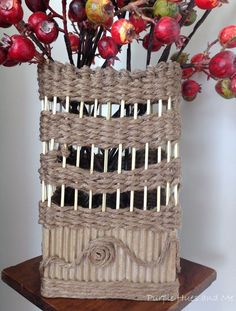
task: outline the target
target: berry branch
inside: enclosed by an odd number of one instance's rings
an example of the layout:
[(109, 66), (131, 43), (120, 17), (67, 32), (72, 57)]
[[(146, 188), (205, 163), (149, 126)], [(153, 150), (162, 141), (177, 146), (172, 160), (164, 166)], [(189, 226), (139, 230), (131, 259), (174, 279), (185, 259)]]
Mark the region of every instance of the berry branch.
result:
[[(200, 72), (207, 76), (207, 78), (217, 79), (216, 91), (224, 97), (229, 98), (236, 96), (236, 56), (232, 50), (236, 45), (236, 25), (225, 26), (218, 35), (216, 40), (209, 44), (206, 50), (195, 55), (189, 60), (189, 56), (185, 51), (189, 43), (212, 11), (229, 1), (223, 0), (118, 0), (61, 0), (61, 12), (57, 12), (51, 5), (51, 0), (38, 1), (27, 0), (26, 5), (32, 13), (26, 24), (23, 20), (22, 0), (0, 0), (0, 27), (7, 28), (14, 25), (20, 34), (9, 36), (5, 35), (0, 42), (0, 65), (7, 66), (14, 66), (21, 63), (41, 63), (47, 60), (53, 61), (51, 54), (53, 50), (53, 44), (61, 34), (63, 35), (70, 64), (74, 65), (74, 58), (77, 54), (77, 67), (80, 68), (85, 65), (90, 66), (95, 63), (98, 57), (104, 58), (103, 68), (112, 65), (119, 60), (119, 54), (124, 46), (127, 46), (126, 70), (131, 70), (132, 43), (136, 41), (146, 49), (146, 66), (150, 65), (152, 54), (161, 50), (158, 62), (178, 61), (182, 69), (183, 87), (183, 97), (188, 100), (192, 100), (200, 90), (200, 86), (192, 78), (195, 73)], [(194, 25), (192, 32), (185, 38), (181, 33), (182, 27)], [(216, 44), (220, 46), (220, 52), (211, 57), (211, 48)], [(198, 19), (198, 10), (195, 10), (195, 6), (205, 13)], [(171, 50), (176, 46), (177, 52), (170, 56)], [(54, 19), (62, 20), (62, 27)], [(131, 108), (126, 112), (131, 114)], [(195, 91), (188, 93), (188, 89)], [(143, 113), (141, 107), (139, 113)]]
[(211, 10), (207, 10), (199, 20), (194, 27), (193, 30), (187, 38), (179, 52), (179, 55), (183, 52), (197, 31), (201, 26), (207, 18), (211, 12)]
[(62, 7), (63, 17), (64, 35), (64, 39), (66, 46), (67, 51), (69, 60), (72, 65), (74, 65), (74, 61), (72, 56), (72, 52), (70, 43), (68, 30), (67, 21), (67, 0), (62, 0)]
[(151, 56), (153, 44), (153, 38), (154, 26), (152, 23), (150, 28), (149, 35), (149, 40), (147, 52), (146, 64), (146, 68), (149, 64), (150, 66)]
[(23, 20), (16, 24), (15, 23), (15, 27), (18, 31), (20, 33), (24, 35), (25, 35), (25, 32), (27, 32), (28, 37), (33, 41), (38, 48), (42, 51), (43, 55), (46, 55), (49, 60), (54, 61), (50, 54), (48, 52), (43, 45), (35, 36), (32, 32), (27, 31), (27, 27), (26, 23)]
[[(188, 3), (188, 5), (179, 23), (180, 27), (182, 27), (187, 19), (188, 18), (188, 14), (195, 6), (195, 2), (196, 1), (192, 0)], [(158, 61), (158, 63), (162, 62), (166, 62), (168, 59), (170, 54), (171, 48), (172, 43), (171, 45), (167, 45)]]

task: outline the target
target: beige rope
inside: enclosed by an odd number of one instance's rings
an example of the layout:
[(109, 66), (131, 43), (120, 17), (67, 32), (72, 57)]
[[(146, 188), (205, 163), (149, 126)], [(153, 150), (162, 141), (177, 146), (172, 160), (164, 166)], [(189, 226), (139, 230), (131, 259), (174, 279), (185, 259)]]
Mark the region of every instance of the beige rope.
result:
[(58, 113), (55, 115), (48, 111), (43, 111), (41, 114), (40, 130), (41, 136), (40, 135), (41, 141), (46, 141), (54, 137), (55, 141), (61, 144), (68, 144), (86, 146), (94, 144), (97, 147), (106, 149), (107, 148), (115, 148), (121, 143), (125, 148), (129, 147), (142, 148), (148, 140), (150, 148), (155, 148), (169, 140), (179, 140), (181, 133), (181, 125), (179, 112), (173, 110), (163, 113), (163, 117), (159, 117), (155, 114), (141, 117), (136, 120), (130, 117), (107, 120), (103, 118), (85, 117), (81, 120), (77, 114)]
[(132, 171), (127, 171), (123, 170), (121, 174), (117, 174), (117, 172), (109, 172), (105, 173), (95, 172), (91, 175), (88, 170), (82, 169), (68, 164), (66, 168), (61, 168), (61, 163), (57, 162), (57, 151), (51, 151), (45, 155), (41, 154), (41, 167), (39, 171), (41, 180), (43, 180), (48, 184), (56, 186), (60, 186), (64, 184), (75, 189), (79, 189), (88, 193), (91, 188), (94, 194), (105, 193), (113, 193), (120, 187), (121, 192), (130, 191), (132, 190), (137, 191), (142, 190), (145, 185), (150, 190), (156, 189), (159, 186), (163, 186), (168, 182), (172, 185), (180, 183), (180, 159), (172, 159), (168, 164), (165, 160), (160, 163), (150, 165), (148, 169), (144, 171), (144, 168), (138, 168)]
[(107, 102), (120, 103), (122, 99), (128, 104), (141, 103), (146, 104), (147, 100), (155, 102), (160, 99), (167, 100), (170, 96), (174, 100), (178, 98), (180, 93), (180, 84), (181, 70), (179, 64), (174, 62), (168, 63), (163, 62), (154, 67), (150, 66), (144, 71), (139, 71), (129, 72), (125, 70), (118, 71), (109, 67), (105, 69), (98, 68), (94, 70), (84, 66), (80, 70), (70, 65), (66, 65), (56, 62), (39, 65), (38, 69), (38, 76), (40, 99), (47, 95), (50, 100), (54, 95), (64, 101), (67, 95), (72, 100), (92, 102), (96, 99), (103, 102)]
[(152, 282), (138, 283), (130, 282), (126, 280), (114, 282), (82, 282), (69, 280), (67, 281), (55, 279), (54, 280), (43, 277), (41, 283), (41, 292), (42, 296), (50, 298), (61, 297), (68, 298), (77, 298), (88, 299), (97, 298), (104, 299), (102, 298), (124, 299), (141, 300), (152, 301), (153, 298), (154, 302), (158, 300), (163, 301), (169, 300), (172, 301), (178, 298), (179, 282), (178, 280), (172, 282), (160, 284), (150, 283)]
[(64, 227), (66, 226), (70, 228), (78, 229), (82, 227), (91, 227), (97, 229), (109, 230), (117, 228), (125, 228), (128, 230), (138, 230), (141, 228), (157, 232), (171, 231), (180, 228), (181, 220), (181, 210), (179, 206), (174, 206), (174, 202), (170, 201), (168, 206), (162, 206), (160, 212), (156, 214), (156, 209), (154, 206), (153, 210), (142, 211), (144, 210), (134, 208), (134, 212), (130, 213), (129, 208), (119, 209), (119, 210), (107, 208), (106, 212), (102, 212), (102, 207), (90, 210), (79, 206), (77, 212), (71, 207), (66, 207), (60, 208), (56, 205), (52, 203), (52, 208), (48, 208), (46, 202), (40, 202), (39, 209), (39, 223), (43, 225), (45, 228), (50, 229), (57, 227)]

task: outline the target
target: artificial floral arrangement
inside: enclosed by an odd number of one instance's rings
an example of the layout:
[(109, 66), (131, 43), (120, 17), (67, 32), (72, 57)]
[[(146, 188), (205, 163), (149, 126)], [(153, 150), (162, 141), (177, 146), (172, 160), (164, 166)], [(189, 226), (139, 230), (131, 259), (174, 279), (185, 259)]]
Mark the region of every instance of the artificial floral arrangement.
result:
[[(182, 92), (184, 99), (190, 101), (194, 99), (202, 87), (192, 78), (196, 72), (203, 72), (207, 77), (217, 80), (215, 90), (226, 99), (234, 98), (236, 93), (236, 66), (235, 55), (231, 48), (236, 48), (236, 25), (225, 26), (220, 32), (217, 39), (210, 43), (205, 51), (194, 55), (189, 61), (189, 54), (183, 52), (198, 29), (210, 14), (212, 10), (220, 6), (228, 0), (141, 0), (134, 1), (122, 0), (87, 0), (62, 1), (62, 12), (56, 12), (50, 5), (50, 0), (39, 1), (25, 0), (26, 4), (33, 13), (25, 24), (23, 18), (24, 14), (20, 0), (0, 0), (0, 27), (5, 28), (15, 26), (19, 33), (10, 37), (6, 35), (2, 38), (0, 45), (0, 65), (11, 67), (24, 62), (41, 63), (47, 59), (52, 60), (52, 50), (53, 42), (57, 40), (59, 33), (63, 34), (70, 63), (80, 68), (84, 66), (90, 66), (95, 63), (98, 56), (106, 60), (102, 67), (111, 66), (116, 61), (121, 50), (127, 47), (127, 70), (131, 70), (131, 45), (134, 40), (138, 41), (147, 52), (146, 65), (150, 65), (151, 53), (161, 52), (159, 61), (167, 62), (169, 58), (180, 63), (183, 71), (182, 76), (183, 81)], [(193, 31), (187, 37), (181, 36), (181, 28), (190, 26), (195, 24)], [(220, 51), (212, 57), (209, 50), (216, 44), (220, 44)], [(177, 52), (170, 57), (171, 45), (176, 45)], [(195, 7), (202, 9), (204, 13), (199, 19)], [(68, 31), (68, 21), (72, 26), (72, 32)]]
[[(236, 45), (236, 25), (225, 26), (219, 33), (217, 39), (207, 45), (206, 50), (191, 57), (185, 51), (192, 37), (214, 9), (224, 4), (228, 0), (83, 0), (61, 1), (61, 12), (56, 11), (49, 1), (25, 0), (26, 5), (33, 12), (26, 23), (23, 19), (24, 14), (21, 0), (0, 0), (0, 27), (7, 28), (14, 25), (19, 33), (11, 36), (4, 35), (0, 43), (0, 64), (9, 68), (25, 62), (38, 64), (39, 93), (42, 106), (40, 121), (40, 137), (43, 149), (40, 159), (41, 165), (39, 172), (42, 185), (42, 198), (39, 204), (39, 223), (43, 225), (42, 261), (40, 267), (42, 296), (49, 297), (89, 298), (115, 298), (145, 300), (151, 295), (157, 300), (173, 300), (178, 298), (179, 292), (178, 274), (180, 265), (178, 230), (181, 223), (181, 210), (179, 202), (179, 191), (181, 180), (180, 160), (178, 150), (181, 133), (180, 94), (186, 101), (193, 101), (201, 90), (201, 86), (194, 78), (195, 74), (201, 72), (209, 79), (216, 79), (216, 93), (227, 99), (236, 98), (236, 56), (232, 50)], [(136, 42), (147, 51), (146, 69), (142, 71), (131, 71), (132, 43)], [(64, 65), (53, 58), (53, 45), (59, 34), (63, 34), (69, 63)], [(116, 71), (112, 66), (119, 61), (119, 53), (125, 48), (127, 52), (126, 69)], [(157, 66), (149, 66), (152, 54), (158, 52), (160, 56)], [(181, 35), (181, 29), (192, 25), (193, 29), (188, 36)], [(98, 58), (105, 59), (101, 68), (92, 69)], [(216, 55), (210, 55), (211, 49), (217, 43), (220, 50)], [(171, 55), (171, 49), (175, 46), (177, 51)]]

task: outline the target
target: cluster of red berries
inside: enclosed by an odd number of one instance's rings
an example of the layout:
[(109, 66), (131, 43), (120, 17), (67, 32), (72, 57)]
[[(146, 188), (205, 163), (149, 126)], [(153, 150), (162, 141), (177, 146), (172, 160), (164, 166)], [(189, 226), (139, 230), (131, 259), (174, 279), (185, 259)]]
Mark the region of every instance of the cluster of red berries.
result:
[[(193, 75), (198, 72), (202, 72), (206, 74), (208, 78), (211, 78), (217, 81), (215, 88), (218, 94), (227, 99), (231, 99), (236, 97), (236, 54), (231, 50), (236, 47), (236, 25), (231, 25), (223, 28), (220, 32), (217, 40), (215, 40), (213, 44), (219, 43), (221, 47), (221, 51), (212, 57), (210, 57), (210, 46), (205, 52), (196, 54), (191, 58), (189, 67), (183, 68), (182, 73), (182, 78), (185, 80), (182, 85), (182, 94), (186, 101), (193, 101), (201, 90), (201, 86), (194, 80), (192, 78)], [(176, 54), (172, 55), (172, 60), (177, 60), (182, 65), (186, 64), (188, 60), (189, 55), (185, 53), (181, 53), (180, 55)]]
[[(198, 17), (195, 7), (205, 10), (210, 10), (227, 2), (227, 0), (158, 0), (154, 2), (145, 0), (82, 0), (62, 1), (62, 14), (57, 13), (50, 5), (50, 0), (25, 0), (26, 5), (32, 13), (27, 22), (22, 21), (24, 14), (21, 0), (0, 0), (0, 27), (5, 28), (14, 25), (20, 33), (10, 37), (5, 34), (0, 43), (0, 65), (11, 66), (24, 62), (44, 62), (45, 56), (51, 58), (52, 43), (57, 39), (60, 32), (64, 35), (70, 62), (73, 63), (73, 54), (77, 54), (82, 60), (82, 65), (90, 65), (96, 56), (101, 57), (106, 60), (106, 65), (113, 64), (123, 46), (131, 43), (135, 40), (142, 42), (142, 46), (150, 53), (158, 51), (162, 48), (175, 44), (178, 50), (185, 42), (186, 38), (181, 35), (181, 27), (193, 25)], [(219, 40), (224, 50), (210, 59), (209, 51), (195, 55), (188, 64), (187, 53), (178, 53), (171, 59), (180, 62), (183, 68), (183, 97), (188, 100), (193, 100), (201, 88), (197, 82), (190, 79), (196, 72), (205, 72), (210, 77), (218, 79), (216, 89), (218, 93), (227, 98), (235, 97), (236, 82), (235, 73), (235, 56), (231, 50), (225, 50), (236, 46), (234, 38), (236, 26), (230, 26), (223, 30), (219, 36)], [(73, 27), (73, 32), (68, 31), (68, 19)], [(129, 17), (125, 17), (129, 11)]]

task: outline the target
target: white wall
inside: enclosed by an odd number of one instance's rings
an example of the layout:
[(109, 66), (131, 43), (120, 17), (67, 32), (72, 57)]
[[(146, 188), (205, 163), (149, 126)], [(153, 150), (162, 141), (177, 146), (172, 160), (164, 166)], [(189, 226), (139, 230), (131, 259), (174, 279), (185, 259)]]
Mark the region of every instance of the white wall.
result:
[[(186, 310), (193, 311), (234, 311), (236, 307), (236, 272), (235, 259), (236, 255), (235, 246), (236, 192), (234, 188), (236, 181), (236, 162), (235, 158), (236, 150), (236, 100), (225, 101), (215, 94), (212, 83), (206, 83), (205, 77), (202, 81), (204, 90), (195, 103), (182, 103), (183, 127), (182, 149), (183, 169), (183, 188), (182, 192), (183, 226), (181, 234), (182, 250), (182, 256), (189, 259), (215, 268), (218, 273), (218, 281), (206, 291), (200, 300), (192, 303)], [(1, 144), (0, 171), (0, 270), (7, 266), (13, 265), (29, 258), (36, 256), (40, 253), (41, 233), (40, 227), (37, 223), (38, 213), (37, 203), (40, 197), (40, 186), (37, 170), (39, 166), (39, 156), (41, 149), (39, 141), (38, 124), (40, 105), (37, 97), (36, 66), (21, 65), (23, 66), (10, 69), (0, 68), (0, 140)], [(204, 49), (207, 41), (212, 41), (220, 28), (224, 25), (235, 22), (236, 5), (231, 1), (230, 5), (214, 11), (211, 18), (195, 38), (195, 43), (190, 45), (189, 51), (195, 53)], [(0, 311), (31, 311), (39, 310), (1, 282), (0, 287)], [(134, 60), (134, 67), (142, 67), (142, 54), (136, 50)], [(55, 48), (57, 58), (61, 57), (62, 51), (58, 48), (62, 42), (58, 42)], [(224, 295), (233, 295), (233, 302), (224, 301)], [(206, 303), (205, 299), (218, 301)]]

